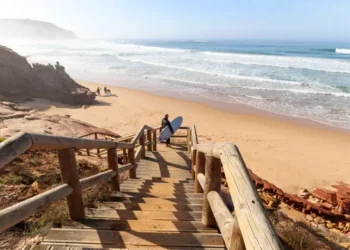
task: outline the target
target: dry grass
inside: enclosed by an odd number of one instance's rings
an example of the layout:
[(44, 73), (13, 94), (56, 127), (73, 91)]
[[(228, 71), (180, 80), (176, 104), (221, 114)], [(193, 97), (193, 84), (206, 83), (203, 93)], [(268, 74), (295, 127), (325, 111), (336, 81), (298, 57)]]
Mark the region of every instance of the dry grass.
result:
[[(60, 173), (56, 151), (31, 151), (22, 155), (4, 168), (0, 170), (0, 195), (2, 198), (0, 201), (0, 209), (10, 206), (54, 187), (61, 183)], [(26, 220), (19, 223), (7, 231), (0, 233), (0, 249), (15, 249), (29, 240), (45, 234), (52, 227), (60, 227), (70, 224), (69, 215), (65, 199), (54, 203), (32, 216)], [(110, 190), (109, 182), (95, 186), (83, 191), (83, 198), (85, 207), (96, 207), (100, 201), (105, 199)], [(77, 163), (79, 178), (83, 178), (89, 176), (99, 173), (105, 169), (100, 163), (92, 163), (87, 160), (78, 158)]]
[(333, 233), (328, 232), (320, 233), (322, 232), (313, 229), (301, 222), (294, 222), (279, 211), (276, 211), (270, 214), (270, 219), (272, 222), (278, 235), (279, 235), (286, 249), (301, 250), (340, 250), (347, 249), (340, 246), (339, 237), (336, 242), (335, 239), (331, 240), (330, 238), (325, 236), (326, 233), (328, 235)]

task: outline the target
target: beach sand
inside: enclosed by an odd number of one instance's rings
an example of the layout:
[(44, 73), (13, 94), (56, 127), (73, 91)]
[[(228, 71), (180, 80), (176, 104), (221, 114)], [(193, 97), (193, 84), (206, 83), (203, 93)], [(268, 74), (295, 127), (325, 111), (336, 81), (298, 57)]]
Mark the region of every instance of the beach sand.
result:
[[(179, 116), (183, 116), (185, 125), (196, 125), (200, 143), (207, 142), (233, 142), (238, 146), (248, 167), (261, 177), (273, 183), (285, 191), (295, 192), (300, 188), (313, 189), (311, 188), (328, 186), (339, 181), (350, 181), (350, 135), (349, 131), (344, 131), (301, 119), (289, 118), (254, 109), (243, 105), (226, 105), (213, 102), (209, 105), (202, 101), (197, 102), (155, 95), (146, 92), (111, 86), (107, 86), (116, 96), (96, 98), (102, 105), (91, 106), (86, 109), (50, 103), (43, 101), (36, 101), (29, 104), (49, 114), (68, 114), (77, 119), (90, 123), (99, 127), (107, 128), (122, 135), (126, 135), (134, 133), (144, 124), (156, 127), (160, 127), (160, 121), (165, 113), (169, 113), (170, 119)], [(79, 81), (79, 83), (95, 90), (103, 85)]]

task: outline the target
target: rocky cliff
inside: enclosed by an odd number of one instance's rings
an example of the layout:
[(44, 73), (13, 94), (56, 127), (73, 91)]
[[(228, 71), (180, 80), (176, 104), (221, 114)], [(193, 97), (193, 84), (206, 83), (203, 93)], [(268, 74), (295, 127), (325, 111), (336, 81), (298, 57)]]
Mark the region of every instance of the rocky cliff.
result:
[(27, 19), (0, 19), (0, 33), (2, 37), (9, 39), (20, 39), (43, 40), (48, 40), (69, 39), (73, 39), (77, 38), (73, 32), (63, 29), (51, 23), (33, 20)]
[(36, 64), (30, 65), (25, 58), (19, 55), (10, 49), (2, 46), (0, 46), (0, 100), (23, 100), (33, 98), (41, 98), (66, 104), (77, 105), (89, 105), (93, 104), (95, 97), (95, 93), (75, 82), (65, 71), (64, 67), (57, 62), (55, 66), (51, 65), (46, 65)]

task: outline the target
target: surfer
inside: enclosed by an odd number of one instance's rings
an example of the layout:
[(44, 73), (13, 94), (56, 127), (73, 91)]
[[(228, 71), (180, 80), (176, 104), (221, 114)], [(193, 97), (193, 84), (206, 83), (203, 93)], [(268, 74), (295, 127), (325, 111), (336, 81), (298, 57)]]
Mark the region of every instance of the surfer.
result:
[[(173, 134), (174, 132), (172, 127), (171, 124), (168, 119), (169, 117), (169, 116), (167, 113), (163, 119), (162, 118), (161, 125), (161, 129), (166, 128), (164, 127), (168, 126), (172, 133)], [(170, 143), (170, 136), (167, 140), (166, 138), (166, 146), (169, 147)]]

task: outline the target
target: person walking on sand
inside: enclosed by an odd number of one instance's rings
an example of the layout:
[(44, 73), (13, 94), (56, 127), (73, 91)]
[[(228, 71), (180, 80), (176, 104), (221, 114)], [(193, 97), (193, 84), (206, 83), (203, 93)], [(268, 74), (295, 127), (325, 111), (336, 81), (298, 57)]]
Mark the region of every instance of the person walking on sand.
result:
[(96, 93), (100, 96), (100, 88), (98, 86)]
[[(174, 132), (172, 127), (171, 124), (168, 119), (169, 117), (169, 116), (167, 113), (162, 120), (161, 123), (161, 129), (166, 128), (164, 127), (168, 126), (173, 135)], [(170, 136), (166, 141), (166, 146), (169, 147), (170, 145)]]
[(104, 89), (105, 95), (108, 95), (107, 88), (105, 86)]

